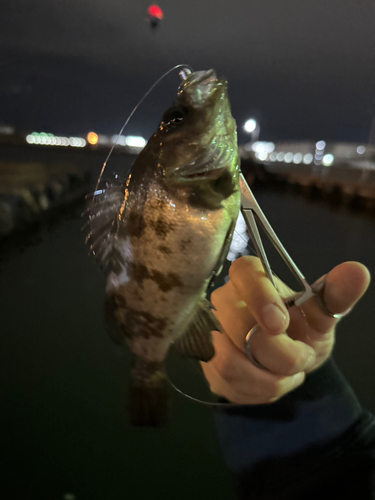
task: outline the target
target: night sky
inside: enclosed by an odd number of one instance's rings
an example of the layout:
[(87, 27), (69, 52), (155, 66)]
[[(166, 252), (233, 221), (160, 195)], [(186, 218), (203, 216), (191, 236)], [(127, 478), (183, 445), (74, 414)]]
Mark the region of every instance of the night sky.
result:
[[(213, 68), (228, 79), (233, 113), (238, 122), (241, 142), (246, 139), (241, 129), (244, 121), (252, 115), (261, 123), (261, 140), (307, 139), (318, 140), (366, 141), (375, 111), (375, 3), (371, 0), (253, 0), (192, 0), (188, 1), (164, 0), (159, 2), (165, 16), (158, 29), (152, 30), (146, 19), (149, 2), (122, 0), (12, 0), (1, 4), (0, 19), (0, 123), (12, 124), (25, 131), (41, 130), (57, 134), (84, 135), (90, 130), (108, 134), (115, 134), (133, 107), (152, 83), (169, 68), (179, 63), (187, 63), (197, 70)], [(165, 108), (174, 100), (179, 80), (177, 72), (168, 77), (151, 95), (129, 124), (126, 134), (141, 134), (148, 138), (155, 128)]]

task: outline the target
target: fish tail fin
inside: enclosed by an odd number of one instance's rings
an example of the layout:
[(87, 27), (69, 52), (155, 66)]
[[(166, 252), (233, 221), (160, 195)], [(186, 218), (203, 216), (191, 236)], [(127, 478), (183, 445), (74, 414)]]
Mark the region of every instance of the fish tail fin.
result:
[(129, 407), (131, 423), (135, 426), (162, 427), (167, 421), (168, 397), (165, 378), (165, 371), (162, 363), (152, 362), (136, 356), (135, 365), (131, 373), (131, 379), (129, 399)]

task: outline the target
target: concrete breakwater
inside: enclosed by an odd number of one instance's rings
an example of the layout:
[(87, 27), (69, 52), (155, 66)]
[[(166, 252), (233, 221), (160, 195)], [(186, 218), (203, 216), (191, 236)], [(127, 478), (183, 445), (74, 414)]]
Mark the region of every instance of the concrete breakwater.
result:
[(318, 199), (334, 205), (342, 205), (354, 209), (361, 209), (375, 214), (375, 166), (365, 164), (362, 168), (344, 164), (331, 167), (325, 167), (320, 165), (308, 166), (295, 166), (258, 164), (244, 159), (242, 163), (242, 170), (253, 179), (254, 183), (271, 187), (287, 189), (311, 199)]
[(83, 197), (87, 192), (90, 179), (89, 171), (78, 167), (73, 162), (23, 161), (0, 161), (0, 238), (3, 238), (19, 230), (25, 229), (42, 220), (48, 219), (49, 215), (62, 209)]

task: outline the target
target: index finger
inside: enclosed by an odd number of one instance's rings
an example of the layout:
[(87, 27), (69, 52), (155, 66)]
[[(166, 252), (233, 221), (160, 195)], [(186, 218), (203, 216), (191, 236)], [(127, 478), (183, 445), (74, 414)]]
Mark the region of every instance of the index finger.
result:
[(277, 334), (285, 332), (289, 323), (289, 315), (286, 307), (282, 299), (273, 285), (264, 272), (263, 267), (259, 258), (251, 256), (243, 256), (233, 262), (229, 270), (230, 279), (234, 287), (256, 321), (263, 330), (272, 334)]

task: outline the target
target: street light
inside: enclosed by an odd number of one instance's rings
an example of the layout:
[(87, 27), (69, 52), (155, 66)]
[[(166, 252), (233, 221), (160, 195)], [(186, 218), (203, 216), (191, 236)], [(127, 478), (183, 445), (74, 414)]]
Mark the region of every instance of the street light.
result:
[(260, 127), (256, 120), (252, 118), (250, 118), (245, 122), (244, 127), (244, 131), (252, 135), (251, 136), (250, 144), (252, 144), (258, 140), (260, 131)]
[(246, 121), (244, 125), (244, 130), (248, 133), (252, 133), (257, 128), (257, 124), (256, 120), (251, 118)]

